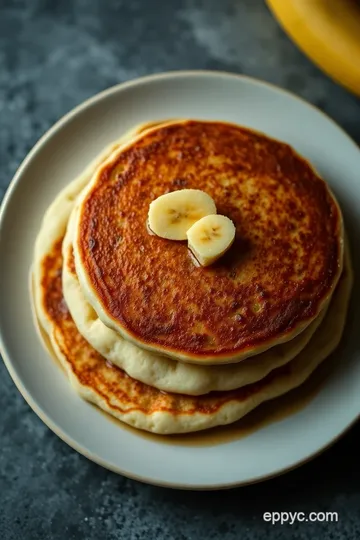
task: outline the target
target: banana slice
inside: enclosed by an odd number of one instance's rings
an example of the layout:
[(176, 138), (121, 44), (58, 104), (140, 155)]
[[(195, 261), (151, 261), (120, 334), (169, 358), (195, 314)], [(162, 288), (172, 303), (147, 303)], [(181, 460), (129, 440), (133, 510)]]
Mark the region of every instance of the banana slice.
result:
[(228, 217), (221, 215), (209, 215), (202, 218), (193, 225), (187, 232), (188, 246), (198, 261), (202, 266), (206, 266), (210, 265), (222, 256), (231, 246), (235, 238), (236, 229), (233, 223)]
[(186, 240), (186, 233), (191, 226), (200, 219), (210, 214), (216, 214), (216, 206), (212, 198), (206, 193), (200, 190), (192, 189), (183, 189), (166, 194), (159, 197), (150, 204), (148, 216), (148, 226), (153, 233), (163, 238), (174, 240)]

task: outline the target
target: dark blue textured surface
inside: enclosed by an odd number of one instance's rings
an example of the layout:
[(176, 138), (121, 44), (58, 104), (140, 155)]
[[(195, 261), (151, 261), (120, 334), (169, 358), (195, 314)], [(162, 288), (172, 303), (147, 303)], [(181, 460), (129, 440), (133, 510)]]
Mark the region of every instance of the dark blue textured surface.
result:
[[(92, 0), (31, 0), (0, 0), (0, 181), (1, 197), (20, 162), (38, 139), (58, 118), (85, 99), (110, 85), (141, 75), (176, 69), (218, 69), (245, 73), (276, 83), (301, 95), (327, 112), (360, 143), (360, 102), (329, 80), (300, 53), (280, 29), (261, 0), (130, 0), (126, 1)], [(177, 492), (143, 485), (108, 472), (79, 455), (49, 431), (26, 404), (10, 379), (4, 365), (0, 362), (0, 538), (6, 540), (32, 539), (36, 540), (177, 539), (271, 539), (335, 539), (358, 540), (360, 536), (360, 476), (359, 457), (360, 429), (359, 425), (322, 456), (298, 470), (267, 483), (226, 492), (202, 493)], [(292, 526), (273, 525), (262, 522), (263, 511), (335, 511), (340, 514), (338, 523), (296, 523)]]

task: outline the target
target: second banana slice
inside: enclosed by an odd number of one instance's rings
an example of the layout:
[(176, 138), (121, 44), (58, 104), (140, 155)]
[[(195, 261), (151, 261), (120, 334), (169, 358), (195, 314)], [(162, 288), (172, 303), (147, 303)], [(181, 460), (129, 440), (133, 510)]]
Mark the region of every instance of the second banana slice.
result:
[(197, 221), (187, 232), (188, 246), (198, 261), (203, 267), (212, 264), (228, 250), (234, 242), (236, 230), (234, 224), (228, 217), (221, 215), (208, 215)]

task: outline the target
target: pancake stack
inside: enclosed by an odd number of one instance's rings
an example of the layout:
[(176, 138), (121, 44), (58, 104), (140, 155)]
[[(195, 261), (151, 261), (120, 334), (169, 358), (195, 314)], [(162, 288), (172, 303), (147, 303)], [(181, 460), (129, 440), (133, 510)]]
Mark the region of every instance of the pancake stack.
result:
[[(338, 345), (342, 335), (352, 283), (352, 272), (340, 208), (330, 189), (309, 164), (288, 145), (243, 127), (221, 122), (178, 120), (138, 127), (103, 152), (84, 172), (61, 192), (45, 214), (35, 247), (34, 270), (35, 305), (38, 318), (73, 386), (80, 395), (123, 422), (140, 429), (162, 434), (189, 433), (233, 423), (262, 403), (277, 397), (302, 384)], [(161, 237), (149, 228), (149, 207), (161, 196), (183, 190), (186, 196), (185, 190), (199, 190), (212, 198), (218, 214), (232, 221), (236, 235), (228, 250), (211, 265), (197, 264), (185, 241)]]

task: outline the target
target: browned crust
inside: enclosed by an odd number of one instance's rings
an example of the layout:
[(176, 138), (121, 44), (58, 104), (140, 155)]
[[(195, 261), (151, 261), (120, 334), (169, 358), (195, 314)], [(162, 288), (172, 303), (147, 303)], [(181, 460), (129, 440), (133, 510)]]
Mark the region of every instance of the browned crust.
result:
[[(247, 129), (219, 122), (187, 121), (176, 125), (158, 128), (146, 134), (119, 154), (113, 162), (102, 168), (97, 181), (82, 204), (78, 247), (80, 258), (91, 285), (105, 312), (131, 336), (145, 345), (195, 357), (236, 355), (275, 342), (281, 336), (289, 335), (316, 316), (333, 289), (341, 270), (342, 258), (341, 242), (342, 224), (340, 211), (327, 186), (306, 161), (300, 157), (287, 145)], [(204, 190), (214, 198), (219, 213), (228, 216), (236, 224), (236, 239), (229, 253), (215, 265), (206, 269), (194, 267), (185, 243), (165, 240), (148, 234), (146, 224), (149, 203), (160, 194), (186, 187)]]

